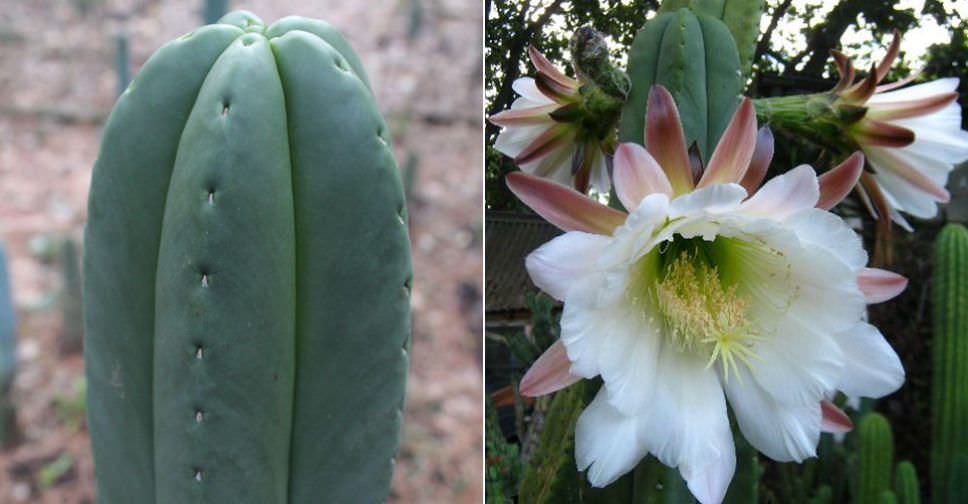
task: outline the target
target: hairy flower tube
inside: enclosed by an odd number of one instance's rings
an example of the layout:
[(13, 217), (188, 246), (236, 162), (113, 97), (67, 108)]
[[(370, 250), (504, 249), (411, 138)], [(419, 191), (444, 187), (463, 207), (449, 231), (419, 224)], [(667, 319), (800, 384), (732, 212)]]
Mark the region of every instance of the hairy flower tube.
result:
[(888, 271), (866, 268), (867, 256), (856, 233), (828, 210), (852, 189), (862, 171), (863, 155), (858, 153), (820, 178), (805, 164), (761, 184), (772, 153), (772, 138), (765, 128), (758, 135), (752, 103), (747, 99), (739, 108), (697, 182), (692, 173), (675, 104), (667, 91), (657, 85), (651, 92), (647, 112), (647, 147), (624, 143), (615, 150), (614, 188), (627, 213), (604, 206), (560, 184), (521, 173), (509, 174), (507, 184), (520, 199), (566, 233), (539, 247), (525, 261), (534, 284), (564, 303), (560, 339), (533, 364), (519, 386), (528, 397), (550, 393), (583, 378), (602, 377), (603, 386), (576, 424), (576, 462), (594, 486), (604, 486), (629, 471), (649, 452), (669, 467), (677, 467), (694, 496), (704, 504), (721, 502), (736, 466), (727, 403), (744, 435), (760, 452), (778, 461), (799, 461), (814, 455), (821, 431), (849, 430), (850, 420), (829, 401), (838, 390), (850, 396), (881, 397), (901, 386), (905, 374), (897, 355), (876, 328), (864, 320), (866, 305), (891, 298), (904, 290), (906, 279)]
[(841, 78), (831, 92), (814, 95), (763, 99), (756, 104), (761, 117), (843, 153), (861, 149), (865, 155), (871, 171), (861, 176), (862, 193), (878, 215), (885, 215), (910, 231), (910, 226), (899, 212), (922, 218), (934, 217), (938, 203), (948, 202), (950, 196), (945, 187), (948, 175), (955, 165), (968, 159), (968, 131), (961, 130), (961, 109), (957, 101), (958, 78), (946, 78), (904, 87), (911, 79), (880, 85), (900, 51), (900, 35), (897, 31), (884, 58), (861, 80), (854, 82), (855, 72), (851, 61), (839, 51), (831, 51)]
[(491, 116), (489, 121), (503, 127), (493, 146), (505, 155), (512, 157), (522, 171), (569, 185), (584, 193), (590, 188), (602, 193), (608, 192), (610, 185), (607, 163), (615, 145), (615, 127), (623, 100), (605, 92), (594, 83), (584, 83), (566, 76), (533, 47), (529, 47), (529, 56), (536, 69), (536, 76), (519, 78), (513, 82), (513, 89), (519, 96), (513, 103), (510, 109)]

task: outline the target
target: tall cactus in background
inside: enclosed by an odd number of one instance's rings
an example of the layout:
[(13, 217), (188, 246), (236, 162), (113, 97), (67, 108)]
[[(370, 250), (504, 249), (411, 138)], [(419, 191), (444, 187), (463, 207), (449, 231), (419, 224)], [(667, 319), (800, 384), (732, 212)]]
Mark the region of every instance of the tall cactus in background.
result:
[(883, 491), (891, 489), (891, 479), (893, 464), (893, 439), (890, 425), (887, 419), (878, 413), (869, 413), (861, 419), (858, 431), (857, 446), (858, 454), (854, 502), (858, 504), (879, 504)]
[(898, 504), (920, 504), (920, 488), (915, 467), (911, 462), (905, 460), (898, 463), (895, 469), (894, 482), (894, 492), (897, 497)]
[(59, 303), (62, 315), (62, 322), (59, 345), (61, 351), (66, 353), (81, 350), (83, 337), (80, 262), (78, 251), (73, 237), (67, 236), (62, 241), (60, 253), (62, 273), (62, 284), (59, 296)]
[(16, 412), (11, 395), (12, 387), (15, 375), (17, 359), (15, 338), (17, 325), (15, 311), (13, 305), (5, 251), (0, 245), (0, 447), (8, 446), (16, 435)]
[(100, 503), (270, 502), (274, 503), (381, 502), (386, 499), (398, 444), (407, 363), (411, 271), (404, 196), (385, 127), (358, 59), (342, 36), (326, 23), (292, 16), (268, 26), (249, 12), (235, 12), (163, 46), (151, 57), (117, 103), (106, 126), (91, 185), (84, 260), (85, 365), (88, 382), (88, 415)]
[(940, 231), (935, 244), (932, 283), (933, 327), (933, 378), (932, 389), (931, 494), (933, 502), (947, 502), (946, 495), (954, 458), (959, 452), (968, 455), (968, 368), (965, 364), (968, 360), (968, 230), (961, 224), (948, 224)]

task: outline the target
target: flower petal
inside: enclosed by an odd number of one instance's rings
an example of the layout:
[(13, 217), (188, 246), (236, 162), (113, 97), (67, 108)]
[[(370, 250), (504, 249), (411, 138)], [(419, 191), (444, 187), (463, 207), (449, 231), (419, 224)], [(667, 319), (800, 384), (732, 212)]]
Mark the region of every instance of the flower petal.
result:
[(579, 85), (578, 81), (567, 76), (563, 73), (555, 66), (539, 51), (533, 46), (529, 44), (528, 53), (530, 58), (536, 70), (541, 73), (558, 88), (565, 90), (569, 90), (574, 91), (578, 89)]
[(881, 269), (873, 268), (864, 268), (858, 272), (858, 284), (865, 297), (867, 304), (879, 303), (893, 298), (903, 292), (909, 281), (903, 276), (893, 272)]
[(689, 160), (679, 114), (674, 100), (670, 93), (661, 85), (655, 85), (650, 89), (646, 113), (645, 138), (645, 147), (663, 169), (676, 195), (692, 190), (694, 186)]
[(949, 93), (956, 90), (959, 84), (959, 78), (955, 77), (948, 77), (922, 83), (890, 91), (877, 93), (868, 100), (868, 105), (892, 102), (923, 99), (943, 94)]
[(737, 208), (747, 196), (746, 192), (740, 185), (729, 183), (727, 184), (717, 184), (702, 188), (679, 196), (670, 203), (669, 218), (674, 219), (680, 217), (707, 213), (716, 214), (728, 212)]
[(705, 359), (667, 347), (663, 348), (659, 362), (653, 404), (639, 425), (638, 437), (645, 442), (649, 452), (653, 453), (663, 464), (678, 468), (693, 495), (703, 504), (721, 502), (735, 469), (735, 452), (722, 389), (714, 371), (706, 368)]
[(720, 139), (707, 165), (705, 172), (697, 185), (697, 189), (716, 183), (733, 183), (741, 181), (750, 164), (755, 147), (757, 133), (755, 112), (752, 101), (746, 98), (739, 106)]
[(605, 390), (600, 390), (593, 400), (580, 415), (575, 427), (575, 456), (579, 472), (588, 469), (587, 478), (593, 487), (602, 487), (607, 485), (634, 468), (638, 461), (646, 455), (646, 449), (643, 442), (638, 438), (637, 431), (638, 418), (621, 413), (607, 401)]
[(949, 192), (929, 178), (917, 168), (901, 157), (896, 149), (871, 147), (864, 150), (875, 170), (875, 177), (881, 178), (881, 174), (897, 177), (903, 180), (910, 188), (922, 193), (936, 201), (947, 202), (950, 198)]
[(905, 372), (898, 356), (880, 333), (877, 328), (865, 322), (859, 322), (853, 329), (839, 335), (837, 339), (844, 354), (845, 364), (842, 376), (837, 388), (849, 396), (882, 397), (895, 391), (903, 384)]
[(859, 144), (865, 146), (875, 146), (897, 148), (904, 147), (914, 142), (915, 138), (915, 133), (910, 129), (887, 122), (868, 117), (866, 117), (852, 126), (849, 131), (854, 140)]
[(745, 214), (770, 218), (779, 221), (794, 212), (807, 208), (814, 207), (819, 197), (819, 188), (816, 174), (810, 165), (801, 165), (788, 172), (771, 179), (740, 206), (740, 211)]
[(515, 163), (519, 165), (529, 163), (548, 155), (550, 152), (567, 147), (569, 143), (574, 140), (574, 131), (565, 124), (558, 123), (549, 126), (529, 144), (522, 149), (514, 159)]
[(823, 400), (821, 403), (821, 410), (822, 414), (821, 431), (826, 432), (842, 434), (850, 431), (853, 427), (850, 417), (828, 400)]
[(815, 207), (825, 210), (829, 210), (838, 204), (856, 185), (862, 172), (865, 159), (860, 151), (854, 153), (834, 168), (818, 177), (820, 195)]
[(652, 405), (652, 385), (656, 375), (658, 348), (661, 334), (655, 326), (647, 321), (647, 315), (620, 305), (587, 309), (569, 298), (565, 305), (561, 321), (561, 338), (567, 349), (569, 359), (572, 363), (571, 373), (585, 377), (600, 375), (606, 384), (608, 402), (625, 415), (638, 415)]
[(883, 120), (900, 119), (928, 115), (941, 110), (955, 102), (959, 96), (957, 92), (949, 92), (912, 100), (885, 101), (870, 105), (866, 117)]
[(511, 191), (523, 202), (551, 223), (566, 231), (584, 231), (597, 234), (609, 234), (625, 221), (626, 215), (614, 209), (605, 206), (563, 185), (519, 172), (512, 172), (506, 176), (506, 181)]
[(635, 143), (623, 143), (616, 149), (614, 157), (613, 174), (615, 181), (615, 189), (624, 207), (630, 210), (635, 209), (646, 195), (653, 193), (662, 193), (672, 196), (672, 188), (668, 179), (659, 165), (646, 149)]
[(526, 257), (525, 262), (526, 269), (535, 285), (556, 299), (565, 301), (569, 289), (575, 285), (575, 280), (594, 273), (597, 258), (608, 245), (611, 240), (606, 236), (578, 231), (572, 231), (556, 237), (541, 246)]
[(746, 190), (749, 195), (754, 194), (763, 182), (774, 152), (774, 136), (768, 126), (763, 126), (757, 131), (757, 135), (755, 149), (748, 169), (740, 183)]
[(746, 439), (758, 450), (772, 459), (781, 462), (800, 461), (815, 455), (820, 434), (822, 415), (819, 401), (800, 405), (780, 404), (756, 382), (745, 367), (740, 367), (742, 380), (730, 380), (724, 384), (726, 394), (741, 431)]
[(539, 124), (550, 125), (551, 120), (549, 114), (557, 109), (561, 106), (557, 104), (551, 104), (527, 108), (522, 108), (506, 110), (491, 116), (487, 119), (492, 123), (497, 125), (506, 127), (511, 126)]
[(899, 54), (901, 39), (900, 31), (895, 28), (893, 31), (892, 41), (885, 56), (879, 63), (876, 68), (877, 82), (880, 82), (887, 74), (893, 63)]
[(566, 387), (580, 380), (579, 376), (572, 375), (569, 371), (571, 363), (568, 359), (566, 349), (562, 341), (558, 340), (553, 344), (536, 360), (525, 374), (520, 383), (519, 388), (522, 395), (530, 397), (537, 397), (551, 393)]

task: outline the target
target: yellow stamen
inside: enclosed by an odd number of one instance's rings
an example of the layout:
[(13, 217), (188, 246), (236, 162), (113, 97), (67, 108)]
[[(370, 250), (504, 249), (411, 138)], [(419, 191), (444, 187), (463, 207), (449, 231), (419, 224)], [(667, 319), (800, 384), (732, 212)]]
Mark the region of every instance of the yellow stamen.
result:
[(681, 254), (665, 266), (662, 277), (654, 285), (655, 298), (670, 341), (680, 351), (686, 351), (709, 356), (707, 367), (711, 366), (718, 360), (726, 381), (731, 371), (740, 381), (739, 364), (751, 368), (753, 359), (759, 359), (751, 347), (760, 337), (747, 321), (746, 314), (750, 298), (738, 293), (736, 284), (724, 287), (716, 267), (697, 259), (687, 252)]

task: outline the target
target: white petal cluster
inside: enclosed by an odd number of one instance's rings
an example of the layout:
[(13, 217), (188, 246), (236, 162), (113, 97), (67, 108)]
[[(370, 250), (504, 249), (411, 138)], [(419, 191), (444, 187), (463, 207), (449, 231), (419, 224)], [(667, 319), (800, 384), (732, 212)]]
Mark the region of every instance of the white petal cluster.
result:
[[(603, 378), (604, 386), (579, 419), (576, 429), (576, 460), (593, 485), (604, 486), (629, 470), (649, 452), (665, 464), (679, 469), (693, 494), (703, 503), (721, 502), (736, 464), (727, 410), (727, 399), (743, 434), (760, 451), (777, 461), (801, 460), (814, 455), (821, 429), (821, 402), (839, 390), (851, 395), (878, 397), (898, 389), (905, 377), (900, 361), (876, 328), (863, 321), (866, 303), (856, 279), (868, 260), (859, 238), (839, 217), (814, 207), (820, 195), (816, 175), (809, 166), (802, 166), (769, 181), (750, 198), (738, 183), (716, 183), (673, 198), (661, 193), (649, 193), (610, 236), (571, 230), (530, 254), (526, 266), (536, 285), (564, 303), (560, 332), (574, 376)], [(677, 281), (669, 266), (684, 257), (685, 267), (723, 290), (719, 293), (696, 293), (695, 313), (679, 313), (690, 307), (658, 302), (657, 287)], [(694, 331), (675, 331), (675, 321), (685, 320)], [(740, 310), (740, 320), (723, 318), (727, 310)], [(705, 321), (716, 330), (704, 330)]]
[[(941, 109), (924, 115), (888, 120), (891, 124), (909, 129), (914, 132), (915, 138), (912, 144), (899, 148), (863, 145), (863, 150), (875, 171), (875, 178), (892, 208), (920, 218), (931, 218), (937, 213), (936, 198), (920, 189), (905, 178), (912, 169), (927, 177), (936, 187), (945, 188), (949, 174), (955, 166), (968, 160), (968, 131), (961, 129), (961, 108), (956, 100)], [(879, 107), (926, 99), (955, 91), (959, 84), (959, 78), (944, 78), (891, 91), (873, 94), (866, 104), (874, 114)], [(899, 216), (894, 219), (909, 228)]]

